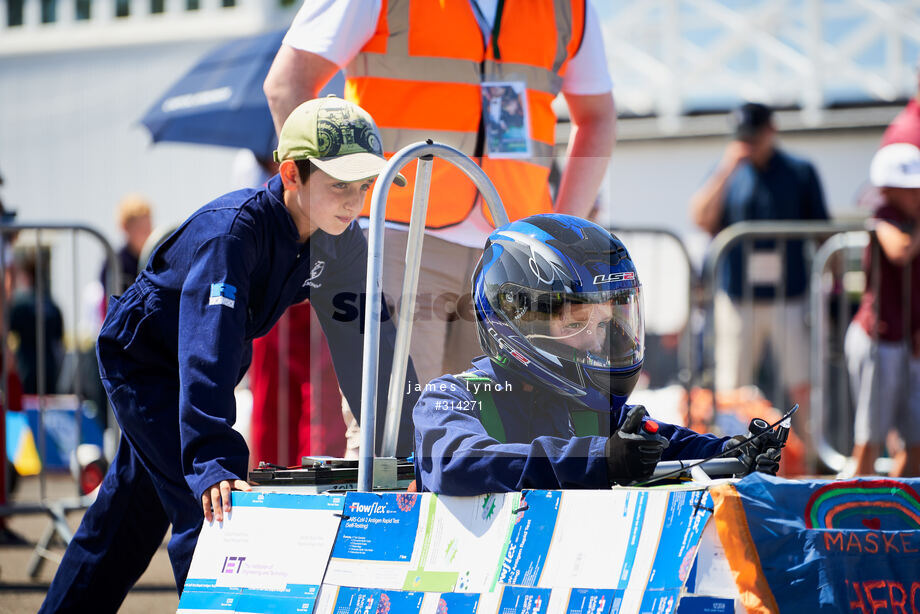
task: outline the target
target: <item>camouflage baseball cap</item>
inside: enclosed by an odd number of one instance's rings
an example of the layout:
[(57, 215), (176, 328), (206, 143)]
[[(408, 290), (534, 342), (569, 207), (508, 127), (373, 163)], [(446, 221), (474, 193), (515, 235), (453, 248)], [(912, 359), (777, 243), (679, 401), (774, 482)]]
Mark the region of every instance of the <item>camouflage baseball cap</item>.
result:
[[(380, 134), (369, 114), (358, 106), (331, 94), (327, 97), (306, 101), (293, 110), (284, 123), (280, 133), (278, 148), (274, 153), (275, 161), (308, 159), (325, 173), (341, 181), (358, 181), (377, 176), (385, 165)], [(404, 175), (397, 174), (393, 182), (403, 187), (406, 183)]]

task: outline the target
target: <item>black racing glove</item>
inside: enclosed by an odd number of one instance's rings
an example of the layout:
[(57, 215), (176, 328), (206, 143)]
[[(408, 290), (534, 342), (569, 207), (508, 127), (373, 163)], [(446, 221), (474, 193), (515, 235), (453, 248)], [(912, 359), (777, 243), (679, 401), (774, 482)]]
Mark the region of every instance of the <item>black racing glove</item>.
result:
[(757, 472), (764, 473), (775, 476), (778, 472), (781, 453), (781, 448), (770, 448), (770, 449), (757, 455), (754, 460), (754, 464), (752, 470)]
[(657, 433), (658, 425), (654, 421), (642, 422), (648, 414), (644, 406), (638, 405), (630, 410), (624, 422), (617, 431), (608, 438), (605, 448), (607, 460), (609, 482), (624, 485), (645, 480), (651, 477), (664, 449), (668, 446), (669, 441)]
[(748, 436), (738, 435), (726, 441), (723, 445), (723, 451), (731, 449), (728, 456), (738, 457), (747, 467), (746, 475), (754, 472), (758, 472), (776, 475), (778, 471), (781, 454), (781, 444), (775, 434), (771, 432), (751, 441), (745, 442)]

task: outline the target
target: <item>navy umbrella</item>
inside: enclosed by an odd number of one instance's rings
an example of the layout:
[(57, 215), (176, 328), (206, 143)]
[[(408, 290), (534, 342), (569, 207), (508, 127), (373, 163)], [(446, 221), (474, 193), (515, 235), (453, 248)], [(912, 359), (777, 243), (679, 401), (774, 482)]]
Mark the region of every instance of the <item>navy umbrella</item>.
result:
[[(270, 159), (276, 144), (275, 130), (262, 85), (285, 34), (283, 30), (235, 40), (222, 45), (207, 54), (154, 103), (141, 120), (151, 133), (154, 142), (168, 141), (207, 144), (249, 149), (260, 159)], [(341, 88), (340, 75), (325, 88), (331, 92)]]

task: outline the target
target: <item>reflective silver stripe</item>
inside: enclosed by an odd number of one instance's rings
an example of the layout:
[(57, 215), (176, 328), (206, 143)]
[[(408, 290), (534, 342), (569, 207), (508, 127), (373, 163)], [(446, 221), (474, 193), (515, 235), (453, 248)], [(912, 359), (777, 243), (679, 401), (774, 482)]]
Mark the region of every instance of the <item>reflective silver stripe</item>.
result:
[(561, 90), (563, 78), (547, 69), (531, 65), (518, 63), (486, 61), (484, 80), (489, 81), (524, 81), (529, 89), (545, 92), (555, 95)]
[(374, 53), (359, 53), (347, 67), (346, 72), (349, 77), (375, 77), (408, 81), (450, 83), (478, 85), (483, 81), (521, 81), (526, 83), (529, 89), (546, 92), (555, 95), (561, 90), (562, 77), (553, 72), (540, 67), (526, 64), (486, 61), (484, 77), (480, 77), (480, 62), (450, 58), (418, 56), (402, 56)]
[(409, 7), (411, 0), (389, 0), (387, 8), (387, 25), (388, 29), (387, 50), (387, 54), (397, 55), (404, 57), (408, 56), (409, 24)]
[(556, 54), (553, 65), (553, 72), (558, 73), (568, 56), (568, 46), (573, 36), (574, 30), (573, 17), (571, 9), (571, 0), (554, 0), (554, 9), (557, 35), (556, 48)]
[(471, 157), (474, 153), (477, 136), (476, 132), (465, 132), (428, 129), (379, 128), (385, 152), (396, 152), (407, 145), (428, 139), (455, 147)]
[(449, 58), (418, 56), (407, 56), (395, 54), (363, 53), (358, 54), (348, 66), (346, 72), (349, 77), (375, 77), (410, 81), (455, 83), (477, 85), (481, 82), (479, 62)]
[[(572, 14), (570, 0), (553, 0), (557, 34), (556, 49), (553, 70), (521, 63), (485, 61), (482, 74), (479, 61), (427, 56), (409, 56), (408, 48), (409, 34), (409, 8), (411, 0), (388, 0), (386, 17), (388, 34), (385, 53), (360, 52), (345, 70), (349, 78), (371, 77), (403, 81), (469, 85), (479, 85), (482, 81), (525, 82), (528, 89), (548, 93), (554, 96), (560, 92), (563, 79), (557, 73), (567, 58), (567, 46), (572, 37)], [(474, 155), (477, 138), (476, 131), (463, 132), (442, 130), (424, 130), (401, 128), (381, 128), (381, 134), (386, 152), (394, 152), (410, 144), (428, 139), (451, 145), (469, 155)], [(553, 159), (553, 146), (531, 139), (532, 156), (526, 161), (549, 169)]]
[(545, 143), (531, 139), (532, 156), (525, 160), (529, 162), (546, 168), (550, 168), (553, 161), (554, 147)]
[[(349, 77), (375, 77), (411, 81), (455, 83), (477, 85), (482, 81), (479, 61), (427, 56), (409, 56), (408, 50), (409, 30), (409, 10), (410, 0), (389, 0), (387, 8), (387, 27), (389, 32), (385, 54), (360, 52), (348, 66), (346, 72)], [(556, 95), (561, 90), (562, 79), (557, 73), (567, 56), (567, 45), (572, 36), (572, 19), (570, 0), (554, 0), (555, 17), (557, 25), (557, 47), (553, 70), (526, 64), (486, 61), (484, 78), (488, 81), (524, 81), (528, 88)]]

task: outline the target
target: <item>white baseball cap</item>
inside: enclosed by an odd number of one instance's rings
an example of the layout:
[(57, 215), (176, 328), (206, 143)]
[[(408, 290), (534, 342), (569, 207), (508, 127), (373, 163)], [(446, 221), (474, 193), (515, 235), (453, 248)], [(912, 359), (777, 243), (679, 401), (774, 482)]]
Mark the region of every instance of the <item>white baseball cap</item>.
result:
[(907, 143), (895, 143), (886, 146), (877, 151), (872, 160), (870, 167), (870, 182), (877, 187), (910, 188), (920, 188), (920, 150), (915, 145)]

